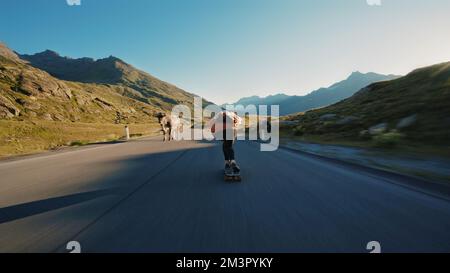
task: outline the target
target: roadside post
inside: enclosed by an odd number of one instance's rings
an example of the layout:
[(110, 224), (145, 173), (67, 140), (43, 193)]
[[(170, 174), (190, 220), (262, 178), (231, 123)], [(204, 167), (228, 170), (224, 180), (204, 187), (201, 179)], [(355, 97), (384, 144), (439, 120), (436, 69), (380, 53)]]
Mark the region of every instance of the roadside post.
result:
[(130, 140), (130, 133), (128, 125), (126, 125), (125, 128), (125, 136), (127, 141)]

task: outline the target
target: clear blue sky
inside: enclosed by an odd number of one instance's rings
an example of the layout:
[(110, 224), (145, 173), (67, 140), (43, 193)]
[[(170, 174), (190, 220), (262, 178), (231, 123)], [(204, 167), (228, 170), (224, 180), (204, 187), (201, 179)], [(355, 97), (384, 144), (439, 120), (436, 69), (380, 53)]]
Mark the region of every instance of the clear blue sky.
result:
[(365, 0), (96, 0), (81, 0), (82, 6), (68, 6), (65, 0), (1, 0), (0, 39), (19, 53), (33, 53), (47, 49), (52, 49), (65, 56), (78, 57), (88, 56), (98, 58), (114, 55), (160, 78), (219, 103), (234, 101), (243, 96), (272, 94), (281, 92), (300, 95), (323, 86), (327, 86), (346, 77), (353, 71), (404, 74), (417, 67), (450, 60), (450, 0), (382, 0), (382, 6), (369, 6)]

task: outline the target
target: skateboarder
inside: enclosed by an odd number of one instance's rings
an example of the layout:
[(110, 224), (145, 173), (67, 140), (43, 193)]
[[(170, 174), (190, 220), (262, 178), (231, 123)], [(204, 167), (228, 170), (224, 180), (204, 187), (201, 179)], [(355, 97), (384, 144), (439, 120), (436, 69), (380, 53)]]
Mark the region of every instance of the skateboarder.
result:
[(236, 139), (238, 126), (242, 123), (242, 119), (235, 112), (223, 111), (215, 116), (209, 123), (209, 127), (216, 138), (222, 140), (223, 144), (223, 152), (225, 160), (225, 177), (233, 177), (240, 178), (240, 168), (236, 162), (234, 149), (233, 147)]

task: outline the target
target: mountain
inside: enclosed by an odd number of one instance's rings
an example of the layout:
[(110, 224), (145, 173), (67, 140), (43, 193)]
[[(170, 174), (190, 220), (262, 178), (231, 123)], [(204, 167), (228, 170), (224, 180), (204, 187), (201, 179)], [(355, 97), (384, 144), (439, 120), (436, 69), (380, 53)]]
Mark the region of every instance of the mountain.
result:
[(364, 74), (359, 72), (354, 72), (346, 79), (327, 88), (321, 88), (310, 93), (304, 96), (288, 96), (284, 94), (280, 94), (263, 98), (256, 96), (244, 98), (233, 104), (246, 106), (251, 104), (258, 105), (280, 105), (280, 115), (286, 115), (301, 112), (330, 105), (351, 96), (362, 88), (372, 83), (382, 81), (394, 79), (400, 77), (393, 75), (385, 75), (374, 73), (368, 73)]
[(446, 145), (447, 149), (450, 142), (450, 62), (439, 64), (415, 70), (407, 75), (394, 80), (375, 83), (365, 87), (348, 99), (327, 107), (290, 116), (285, 121), (289, 130), (299, 136), (336, 140), (343, 139), (349, 140), (372, 141), (387, 145), (395, 144), (397, 142), (410, 142), (416, 145)]
[(46, 71), (51, 75), (61, 80), (85, 83), (92, 83), (125, 87), (126, 91), (123, 95), (161, 108), (165, 110), (170, 110), (175, 104), (183, 104), (192, 105), (194, 95), (166, 82), (160, 80), (143, 71), (137, 69), (118, 58), (111, 56), (107, 58), (95, 60), (91, 58), (84, 58), (74, 59), (67, 57), (63, 57), (52, 51), (48, 50), (43, 52), (32, 55), (20, 55), (20, 58), (27, 61), (33, 67)]
[(122, 64), (126, 65), (123, 61), (112, 56), (104, 59), (95, 60), (91, 58), (84, 58), (74, 59), (67, 57), (62, 57), (57, 53), (47, 49), (46, 51), (32, 55), (20, 55), (20, 58), (29, 62), (32, 66), (45, 71), (55, 77), (63, 80), (87, 83), (99, 83), (112, 84), (119, 83), (123, 75), (119, 69), (119, 65)]
[(69, 121), (74, 122), (105, 122), (110, 123), (125, 122), (138, 123), (155, 122), (155, 113), (162, 111), (170, 111), (174, 105), (182, 103), (192, 107), (194, 95), (139, 70), (117, 58), (111, 57), (105, 59), (95, 60), (89, 58), (73, 59), (62, 57), (52, 51), (47, 51), (33, 55), (19, 55), (0, 42), (0, 119)]
[(232, 104), (237, 105), (241, 105), (245, 106), (252, 105), (268, 105), (279, 104), (288, 99), (292, 97), (285, 94), (280, 93), (276, 95), (272, 95), (265, 97), (254, 96), (242, 98), (238, 101)]

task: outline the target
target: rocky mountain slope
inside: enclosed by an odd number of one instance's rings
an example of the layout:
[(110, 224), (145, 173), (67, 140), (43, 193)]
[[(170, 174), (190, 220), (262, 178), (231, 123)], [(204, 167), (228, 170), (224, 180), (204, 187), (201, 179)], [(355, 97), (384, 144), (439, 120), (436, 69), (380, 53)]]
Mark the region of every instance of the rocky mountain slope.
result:
[(55, 52), (47, 50), (43, 52), (32, 55), (21, 55), (20, 57), (28, 62), (34, 67), (45, 71), (59, 79), (84, 83), (92, 83), (108, 85), (115, 85), (124, 87), (122, 94), (129, 97), (164, 109), (169, 110), (176, 104), (185, 104), (192, 105), (192, 99), (193, 95), (173, 85), (158, 79), (145, 72), (137, 69), (118, 58), (111, 56), (107, 58), (96, 60), (89, 58), (74, 59), (61, 56)]
[(112, 57), (95, 61), (91, 59), (73, 59), (62, 57), (55, 53), (50, 51), (34, 55), (19, 55), (0, 43), (0, 119), (8, 119), (25, 120), (32, 119), (77, 122), (139, 123), (154, 122), (155, 113), (161, 111), (170, 111), (174, 105), (182, 103), (192, 105), (194, 95), (189, 93), (149, 75), (116, 58)]
[(364, 88), (351, 97), (328, 107), (290, 116), (285, 119), (285, 128), (299, 136), (319, 137), (327, 140), (334, 141), (344, 139), (354, 141), (373, 141), (377, 144), (388, 146), (403, 142), (415, 143), (419, 145), (440, 146), (445, 145), (447, 151), (450, 140), (450, 61), (416, 70), (405, 76), (395, 80), (375, 83)]

